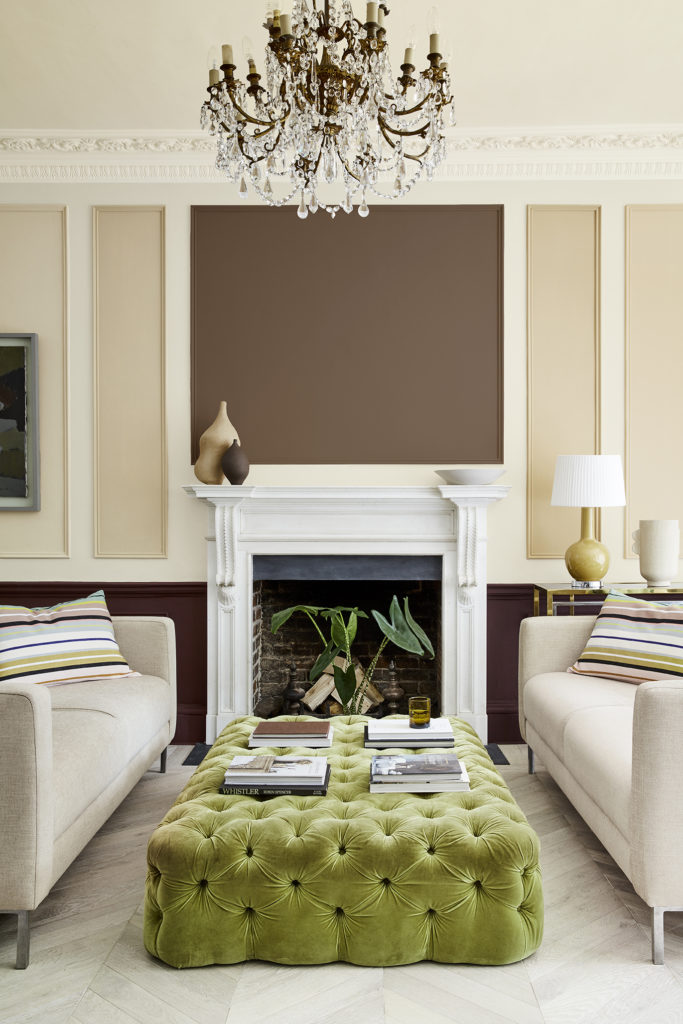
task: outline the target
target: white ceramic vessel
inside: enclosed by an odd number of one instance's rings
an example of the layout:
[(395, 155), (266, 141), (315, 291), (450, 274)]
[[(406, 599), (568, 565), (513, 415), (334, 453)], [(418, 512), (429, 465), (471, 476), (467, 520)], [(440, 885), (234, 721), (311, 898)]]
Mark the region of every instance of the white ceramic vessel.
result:
[(443, 479), (446, 484), (453, 485), (488, 485), (500, 478), (505, 473), (505, 468), (501, 466), (491, 467), (472, 467), (437, 470), (437, 475)]
[(640, 563), (640, 572), (649, 586), (669, 586), (678, 576), (680, 548), (680, 532), (678, 520), (639, 520), (639, 527), (632, 535), (634, 540), (633, 549), (634, 553), (639, 555)]

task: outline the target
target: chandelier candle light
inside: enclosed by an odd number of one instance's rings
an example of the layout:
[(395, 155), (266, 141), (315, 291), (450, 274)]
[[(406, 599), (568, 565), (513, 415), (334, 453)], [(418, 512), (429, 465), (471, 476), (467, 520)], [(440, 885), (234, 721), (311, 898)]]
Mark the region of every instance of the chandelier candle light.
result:
[[(237, 78), (232, 45), (223, 45), (221, 67), (217, 55), (210, 59), (208, 97), (201, 109), (201, 126), (217, 139), (217, 167), (239, 186), (239, 195), (246, 198), (250, 186), (268, 205), (283, 206), (300, 194), (298, 214), (303, 220), (321, 207), (334, 217), (340, 209), (351, 214), (356, 196), (360, 217), (368, 216), (368, 192), (389, 200), (404, 196), (422, 176), (430, 180), (445, 154), (444, 115), (453, 100), (448, 66), (441, 55), (436, 9), (431, 10), (428, 67), (416, 76), (413, 42), (406, 48), (400, 76), (392, 81), (385, 25), (389, 10), (385, 3), (368, 2), (364, 24), (354, 16), (351, 1), (323, 0), (295, 0), (291, 15), (276, 9), (267, 11), (265, 26), (270, 35), (265, 54), (265, 88), (249, 40), (244, 41), (248, 85)], [(320, 191), (327, 185), (340, 202), (323, 201)]]

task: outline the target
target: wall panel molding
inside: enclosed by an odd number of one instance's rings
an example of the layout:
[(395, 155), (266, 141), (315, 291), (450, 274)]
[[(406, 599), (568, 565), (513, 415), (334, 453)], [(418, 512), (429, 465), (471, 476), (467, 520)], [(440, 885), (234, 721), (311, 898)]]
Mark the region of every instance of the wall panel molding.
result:
[[(626, 125), (610, 127), (577, 126), (453, 129), (447, 131), (447, 157), (435, 176), (440, 180), (606, 180), (683, 180), (683, 125)], [(70, 130), (42, 131), (15, 130), (0, 135), (0, 180), (33, 182), (66, 181), (77, 183), (93, 181), (207, 183), (226, 180), (215, 168), (215, 142), (201, 131), (101, 131), (97, 133)]]
[(626, 321), (625, 468), (627, 503), (625, 517), (624, 557), (634, 559), (631, 534), (638, 526), (639, 519), (683, 519), (683, 479), (675, 458), (680, 430), (680, 391), (683, 378), (683, 346), (680, 339), (683, 315), (683, 204), (664, 205), (634, 205), (626, 207)]
[(95, 442), (95, 556), (114, 558), (167, 558), (167, 448), (165, 394), (165, 208), (156, 206), (96, 207), (93, 212), (94, 333), (95, 341), (94, 384)]
[(38, 370), (39, 374), (41, 509), (36, 512), (0, 512), (0, 558), (68, 558), (70, 551), (69, 398), (69, 327), (68, 230), (67, 207), (60, 205), (18, 205), (0, 205), (0, 233), (3, 243), (0, 253), (0, 332), (31, 331), (38, 334)]
[(558, 454), (594, 454), (600, 451), (600, 406), (601, 212), (598, 206), (528, 206), (527, 217), (527, 558), (560, 558), (579, 534), (578, 510), (555, 508), (550, 505), (555, 459)]

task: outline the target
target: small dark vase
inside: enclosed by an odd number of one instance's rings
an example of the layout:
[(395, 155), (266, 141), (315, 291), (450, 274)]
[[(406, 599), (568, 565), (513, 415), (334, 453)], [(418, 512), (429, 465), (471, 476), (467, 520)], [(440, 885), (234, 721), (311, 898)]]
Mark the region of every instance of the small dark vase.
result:
[(250, 467), (249, 461), (246, 454), (237, 441), (235, 440), (222, 457), (221, 464), (223, 472), (225, 476), (231, 484), (238, 485), (242, 484), (248, 475)]

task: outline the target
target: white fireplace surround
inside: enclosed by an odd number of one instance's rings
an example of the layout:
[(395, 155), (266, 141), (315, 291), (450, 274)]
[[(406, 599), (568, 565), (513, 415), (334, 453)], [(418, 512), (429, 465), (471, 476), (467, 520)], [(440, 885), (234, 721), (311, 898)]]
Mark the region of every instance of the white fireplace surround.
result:
[(198, 485), (184, 488), (188, 493), (209, 505), (209, 531), (207, 536), (208, 646), (206, 742), (211, 743), (233, 718), (253, 712), (253, 556), (258, 555), (355, 555), (395, 556), (436, 555), (442, 557), (442, 713), (459, 716), (471, 724), (484, 742), (487, 738), (486, 691), (486, 554), (488, 505), (505, 498), (509, 486), (373, 487), (267, 487)]

